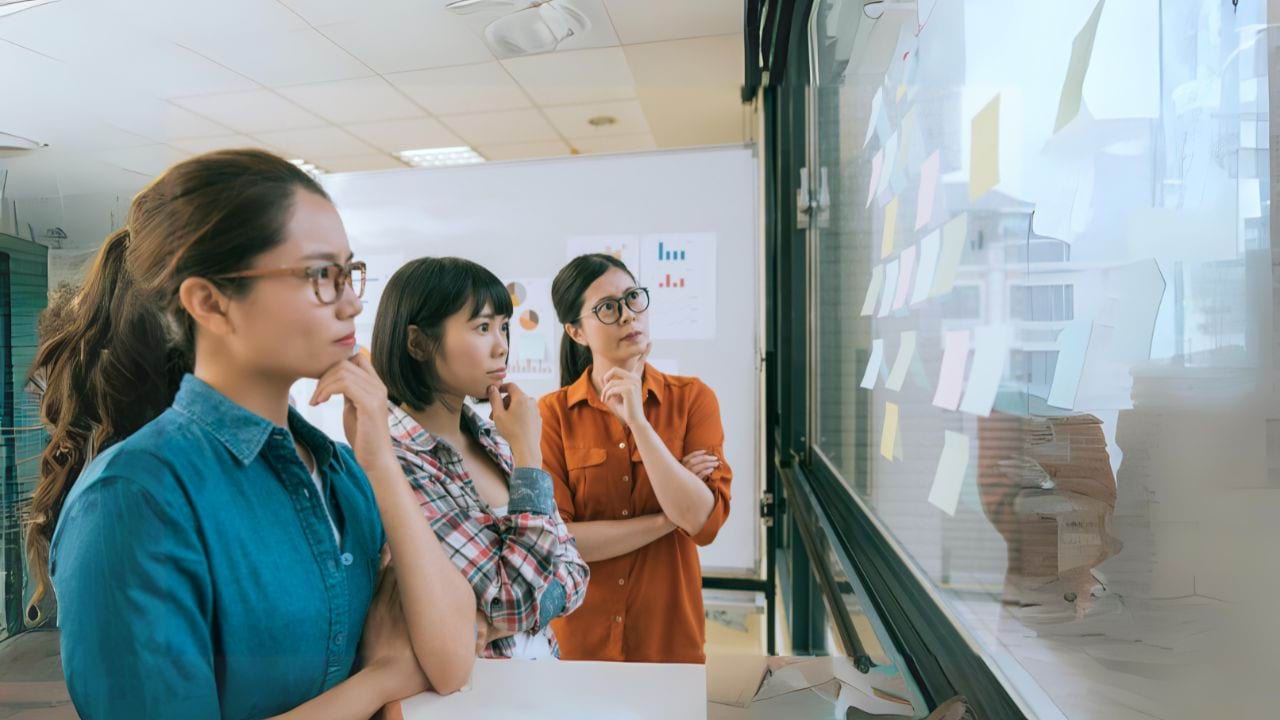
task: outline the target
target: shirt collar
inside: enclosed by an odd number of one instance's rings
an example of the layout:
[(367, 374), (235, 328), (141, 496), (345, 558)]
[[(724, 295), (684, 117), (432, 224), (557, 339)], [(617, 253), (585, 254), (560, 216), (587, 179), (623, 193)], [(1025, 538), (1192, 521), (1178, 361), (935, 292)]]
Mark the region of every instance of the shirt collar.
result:
[[(416, 449), (427, 452), (433, 451), (442, 441), (424, 428), (408, 413), (394, 402), (388, 402), (388, 423), (393, 438)], [(487, 449), (498, 450), (502, 444), (493, 423), (479, 415), (473, 407), (464, 403), (462, 410), (463, 428), (478, 439)]]
[[(603, 407), (592, 385), (590, 377), (592, 366), (588, 366), (579, 379), (569, 386), (567, 392), (567, 400), (570, 407), (585, 402)], [(642, 393), (645, 397), (653, 396), (657, 402), (662, 403), (665, 396), (666, 376), (650, 364), (646, 363), (643, 370)]]
[[(187, 416), (219, 439), (243, 465), (247, 465), (260, 453), (272, 431), (278, 428), (275, 424), (236, 403), (193, 374), (185, 374), (172, 407)], [(313, 454), (319, 467), (327, 464), (333, 453), (333, 442), (322, 432), (306, 421), (294, 408), (290, 407), (288, 413), (289, 428)]]

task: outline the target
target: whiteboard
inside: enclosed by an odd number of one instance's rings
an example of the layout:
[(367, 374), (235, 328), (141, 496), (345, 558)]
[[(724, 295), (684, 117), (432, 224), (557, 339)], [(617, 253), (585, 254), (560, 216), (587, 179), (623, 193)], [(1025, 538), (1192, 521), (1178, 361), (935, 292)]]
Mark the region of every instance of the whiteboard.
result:
[[(757, 505), (760, 493), (757, 298), (758, 277), (757, 168), (752, 148), (721, 147), (608, 156), (585, 156), (535, 161), (322, 176), (322, 181), (342, 215), (355, 255), (370, 265), (364, 312), (356, 321), (359, 343), (369, 345), (379, 297), (387, 278), (406, 261), (423, 256), (460, 256), (484, 265), (506, 282), (519, 280), (531, 296), (528, 301), (550, 329), (546, 368), (521, 364), (532, 371), (511, 376), (526, 391), (539, 396), (558, 388), (558, 331), (546, 292), (570, 249), (595, 242), (629, 244), (623, 256), (631, 261), (647, 249), (655, 258), (661, 242), (662, 258), (684, 258), (684, 251), (714, 258), (698, 287), (709, 288), (697, 306), (710, 315), (695, 327), (657, 328), (658, 315), (651, 319), (652, 361), (661, 371), (678, 365), (678, 374), (699, 376), (718, 396), (726, 435), (725, 456), (734, 472), (730, 518), (712, 545), (699, 549), (706, 574), (755, 574), (759, 563)], [(336, 438), (342, 437), (340, 404), (333, 402), (326, 407), (304, 409), (308, 419)], [(528, 345), (519, 339), (520, 323), (514, 322), (512, 360)], [(654, 283), (681, 284), (664, 270)], [(305, 381), (294, 397), (308, 397)]]

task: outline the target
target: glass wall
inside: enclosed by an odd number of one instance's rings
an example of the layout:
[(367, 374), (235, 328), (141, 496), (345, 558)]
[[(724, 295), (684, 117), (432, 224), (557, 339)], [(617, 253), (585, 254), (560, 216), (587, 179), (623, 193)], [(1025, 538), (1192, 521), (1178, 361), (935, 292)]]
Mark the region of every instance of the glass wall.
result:
[(1275, 41), (1264, 3), (1211, 0), (1105, 0), (1060, 3), (977, 0), (872, 4), (822, 0), (813, 7), (812, 162), (818, 209), (811, 216), (811, 299), (817, 323), (811, 343), (811, 462), (827, 466), (886, 528), (891, 540), (1028, 713), (1045, 718), (1132, 718), (1204, 716), (1256, 690), (1273, 645), (1261, 613), (1280, 575), (1273, 518), (1280, 517), (1280, 432), (1270, 208), (1268, 55)]

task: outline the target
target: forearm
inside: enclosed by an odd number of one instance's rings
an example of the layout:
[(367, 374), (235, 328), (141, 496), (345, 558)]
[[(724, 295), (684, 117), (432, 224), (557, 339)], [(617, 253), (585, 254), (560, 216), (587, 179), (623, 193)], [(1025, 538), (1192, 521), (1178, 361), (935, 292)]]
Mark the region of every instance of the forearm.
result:
[(280, 715), (274, 716), (273, 720), (341, 720), (349, 718), (353, 720), (367, 720), (385, 704), (401, 698), (389, 697), (386, 689), (380, 685), (375, 671), (367, 669), (358, 672), (336, 686), (296, 708)]
[(386, 460), (365, 468), (373, 489), (390, 547), (406, 620), (415, 654), (433, 687), (442, 694), (453, 692), (465, 685), (474, 663), (474, 629), (475, 595), (470, 585), (445, 554), (429, 522), (425, 522), (420, 509), (400, 466), (393, 456), (388, 456)]
[(632, 433), (655, 495), (665, 514), (679, 527), (690, 535), (696, 534), (703, 526), (715, 506), (714, 495), (704, 482), (686, 468), (681, 463), (670, 451), (652, 426), (646, 422), (642, 426), (632, 427)]
[(627, 554), (647, 545), (671, 532), (675, 527), (668, 518), (660, 513), (626, 520), (567, 523), (568, 530), (576, 539), (579, 552), (585, 561), (590, 562), (609, 559)]

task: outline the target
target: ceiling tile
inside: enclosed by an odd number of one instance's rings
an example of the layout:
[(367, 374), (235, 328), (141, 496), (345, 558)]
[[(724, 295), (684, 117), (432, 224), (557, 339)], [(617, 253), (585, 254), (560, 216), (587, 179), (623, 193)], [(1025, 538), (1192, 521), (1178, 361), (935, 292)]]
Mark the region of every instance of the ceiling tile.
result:
[(320, 26), (319, 31), (343, 47), (380, 74), (482, 62), (494, 59), (482, 38), (465, 25), (460, 19), (445, 12), (442, 7), (422, 4), (403, 8), (393, 13), (372, 11), (357, 20)]
[(267, 86), (281, 86), (373, 76), (373, 71), (339, 46), (309, 26), (303, 29), (270, 31), (210, 32), (184, 39), (183, 45), (214, 61)]
[(304, 108), (335, 123), (340, 124), (419, 117), (426, 114), (420, 108), (380, 77), (356, 79), (277, 88), (278, 92)]
[(152, 176), (158, 175), (174, 164), (190, 156), (186, 153), (166, 145), (156, 144), (144, 146), (105, 151), (98, 155), (102, 161), (120, 168)]
[(520, 110), (514, 111), (448, 116), (439, 119), (475, 148), (481, 145), (524, 143), (559, 139), (556, 130), (549, 124), (541, 113), (535, 110)]
[(630, 44), (737, 33), (741, 34), (744, 26), (743, 7), (741, 0), (647, 0), (640, 2), (633, 0), (604, 0), (621, 44)]
[(562, 141), (544, 141), (540, 142), (488, 145), (477, 149), (488, 161), (499, 161), (551, 157), (567, 155), (571, 153), (569, 146)]
[(158, 142), (230, 134), (228, 128), (171, 103), (155, 99), (125, 96), (113, 101), (95, 103), (100, 116), (115, 126), (132, 133), (144, 136)]
[(477, 64), (390, 74), (385, 78), (433, 114), (442, 115), (475, 113), (527, 108), (533, 105), (519, 85), (498, 62), (489, 62)]
[(639, 89), (638, 95), (652, 134), (661, 148), (746, 142), (750, 125), (745, 119), (749, 111), (741, 102), (742, 71), (742, 35), (722, 36), (625, 46), (625, 50)]
[(241, 133), (251, 134), (301, 128), (325, 126), (324, 121), (270, 90), (256, 90), (247, 92), (180, 98), (175, 98), (173, 102)]
[(266, 150), (278, 154), (285, 154), (282, 150), (259, 140), (243, 135), (233, 134), (212, 137), (178, 140), (171, 141), (168, 144), (178, 149), (195, 155), (216, 150), (246, 148), (254, 148)]
[[(581, 138), (595, 138), (619, 135), (648, 135), (649, 129), (640, 102), (632, 100), (619, 102), (550, 107), (544, 108), (544, 112), (554, 127), (567, 139), (574, 140)], [(603, 116), (615, 118), (614, 124), (596, 127), (590, 124), (589, 119)]]
[(504, 60), (503, 64), (538, 105), (562, 105), (601, 102), (635, 98), (634, 80), (626, 57), (621, 49), (616, 47), (566, 52), (558, 52)]
[(409, 167), (397, 159), (385, 154), (333, 158), (320, 157), (310, 161), (331, 173), (348, 172), (357, 172), (396, 169), (404, 169)]
[(579, 138), (571, 141), (574, 147), (583, 153), (616, 153), (650, 151), (658, 148), (653, 137), (647, 133), (643, 135), (629, 135), (607, 136), (592, 138)]
[(308, 129), (283, 131), (271, 133), (258, 133), (253, 136), (260, 141), (281, 149), (291, 158), (302, 158), (313, 162), (315, 157), (343, 157), (377, 154), (376, 150), (343, 130), (333, 127), (323, 127)]
[(406, 150), (424, 148), (461, 146), (467, 144), (438, 120), (429, 118), (407, 120), (398, 120), (347, 125), (343, 128), (379, 149), (391, 153), (396, 153)]

